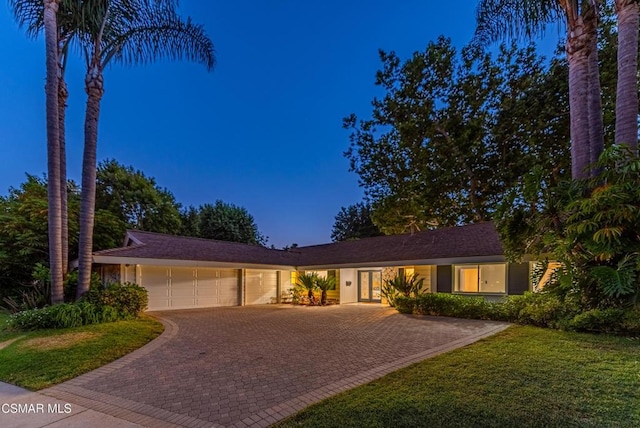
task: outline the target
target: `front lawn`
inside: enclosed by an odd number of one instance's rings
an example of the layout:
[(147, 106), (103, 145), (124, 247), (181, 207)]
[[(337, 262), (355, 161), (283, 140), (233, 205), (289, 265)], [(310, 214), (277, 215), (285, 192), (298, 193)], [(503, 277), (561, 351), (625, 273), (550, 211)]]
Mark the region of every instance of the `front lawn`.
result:
[(533, 327), (513, 326), (506, 331), (472, 345), (411, 366), (312, 406), (283, 422), (278, 426), (341, 427), (414, 427), (418, 426), (449, 427), (566, 427), (570, 426), (599, 427), (640, 427), (640, 339), (635, 339), (564, 332)]
[[(33, 390), (42, 389), (67, 380), (97, 368), (117, 359), (149, 342), (163, 331), (162, 323), (147, 316), (136, 320), (90, 325), (74, 328), (43, 330), (21, 333), (4, 331), (0, 328), (0, 380)], [(4, 325), (7, 316), (0, 313), (0, 326)]]

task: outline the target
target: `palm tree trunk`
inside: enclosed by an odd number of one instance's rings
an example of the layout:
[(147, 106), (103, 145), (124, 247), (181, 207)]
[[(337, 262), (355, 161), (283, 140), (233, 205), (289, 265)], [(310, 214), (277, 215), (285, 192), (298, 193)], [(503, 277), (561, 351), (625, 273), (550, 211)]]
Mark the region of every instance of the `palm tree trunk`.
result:
[[(588, 95), (587, 99), (588, 103), (589, 137), (589, 163), (595, 165), (604, 149), (604, 130), (601, 89), (598, 57), (597, 34), (597, 17), (593, 8), (586, 12), (585, 23), (585, 29), (589, 38), (588, 57)], [(589, 172), (589, 176), (593, 176), (597, 174), (597, 168), (590, 168)]]
[(639, 8), (637, 0), (615, 0), (618, 28), (618, 50), (617, 57), (618, 71), (616, 105), (615, 142), (628, 145), (637, 156), (638, 150), (638, 84), (637, 80), (638, 64), (638, 53)]
[(87, 98), (85, 121), (85, 135), (83, 161), (80, 217), (79, 262), (78, 284), (76, 296), (81, 298), (89, 289), (91, 277), (93, 240), (93, 232), (95, 211), (97, 156), (98, 121), (101, 101), (104, 91), (102, 69), (98, 56), (94, 56), (85, 79)]
[(579, 16), (574, 25), (569, 25), (568, 37), (566, 49), (569, 67), (569, 88), (570, 122), (572, 173), (572, 178), (577, 179), (586, 178), (588, 174), (587, 167), (590, 161), (589, 120), (589, 105), (584, 101), (588, 99), (589, 87), (589, 73), (588, 50), (589, 43), (582, 19)]
[(66, 159), (66, 130), (65, 123), (68, 94), (67, 86), (60, 71), (58, 83), (58, 109), (60, 156), (60, 173), (61, 217), (61, 241), (63, 277), (67, 275), (69, 263), (68, 259), (69, 249), (68, 214), (68, 199), (67, 182)]
[(46, 84), (45, 88), (46, 104), (47, 149), (48, 163), (48, 224), (49, 246), (49, 260), (51, 284), (51, 303), (63, 303), (63, 277), (62, 258), (61, 205), (60, 172), (60, 154), (58, 104), (58, 60), (57, 21), (56, 15), (60, 0), (44, 0), (44, 21), (46, 56)]

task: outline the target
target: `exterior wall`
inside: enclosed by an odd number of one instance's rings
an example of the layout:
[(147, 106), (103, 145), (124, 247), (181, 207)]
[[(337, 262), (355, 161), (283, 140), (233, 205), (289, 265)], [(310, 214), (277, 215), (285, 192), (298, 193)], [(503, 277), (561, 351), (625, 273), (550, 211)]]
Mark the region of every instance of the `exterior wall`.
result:
[[(357, 270), (352, 268), (348, 268), (344, 269), (339, 269), (339, 276), (340, 280), (339, 284), (340, 294), (340, 304), (349, 303), (355, 303), (358, 301), (357, 290), (358, 292), (357, 275)], [(350, 282), (350, 285), (346, 284)]]
[(98, 269), (102, 284), (106, 285), (111, 283), (122, 282), (127, 282), (122, 280), (121, 269), (119, 265), (101, 265)]
[(420, 279), (424, 279), (423, 286), (423, 292), (426, 293), (433, 291), (432, 284), (432, 273), (434, 266), (428, 265), (420, 265), (418, 266), (413, 266), (413, 272), (418, 274)]
[(453, 285), (453, 272), (452, 265), (439, 265), (436, 272), (437, 278), (436, 282), (437, 286), (436, 291), (438, 292), (451, 293)]
[(508, 263), (507, 286), (507, 293), (510, 295), (515, 295), (522, 294), (530, 289), (529, 272), (529, 263)]
[[(529, 272), (529, 263), (507, 263), (506, 270), (506, 295), (517, 295), (522, 294), (530, 289)], [(436, 291), (439, 292), (451, 293), (453, 289), (453, 269), (451, 265), (437, 266)], [(501, 296), (496, 296), (486, 295), (491, 300), (499, 300)], [(483, 295), (482, 293), (477, 295)]]

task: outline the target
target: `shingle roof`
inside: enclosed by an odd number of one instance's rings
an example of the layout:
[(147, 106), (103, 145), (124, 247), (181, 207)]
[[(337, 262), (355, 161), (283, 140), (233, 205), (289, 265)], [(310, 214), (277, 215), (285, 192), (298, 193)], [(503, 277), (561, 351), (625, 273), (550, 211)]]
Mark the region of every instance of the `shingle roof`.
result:
[(127, 232), (134, 243), (128, 246), (93, 253), (98, 256), (197, 261), (284, 266), (323, 266), (383, 262), (444, 259), (503, 255), (503, 248), (493, 223), (487, 223), (438, 229), (410, 234), (386, 236), (297, 248), (291, 251), (275, 250), (259, 246), (221, 241), (177, 236), (131, 230)]
[(286, 251), (269, 249), (261, 246), (230, 242), (197, 238), (177, 236), (133, 230), (129, 230), (126, 235), (141, 243), (119, 248), (96, 252), (94, 255), (105, 256), (156, 259), (201, 261), (289, 266), (295, 266), (298, 256)]
[(380, 262), (445, 259), (504, 255), (503, 248), (497, 232), (493, 223), (485, 222), (470, 225), (444, 228), (408, 234), (376, 237), (301, 248), (301, 266), (317, 266)]

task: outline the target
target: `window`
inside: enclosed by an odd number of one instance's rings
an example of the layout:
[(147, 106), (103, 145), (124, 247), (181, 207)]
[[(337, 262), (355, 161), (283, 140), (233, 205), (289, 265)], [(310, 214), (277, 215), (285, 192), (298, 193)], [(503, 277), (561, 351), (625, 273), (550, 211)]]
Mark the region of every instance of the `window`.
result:
[(463, 265), (454, 265), (455, 274), (454, 275), (454, 292), (461, 293), (506, 293), (506, 264), (503, 263), (499, 264), (485, 264)]

